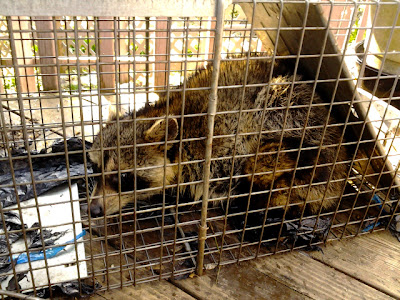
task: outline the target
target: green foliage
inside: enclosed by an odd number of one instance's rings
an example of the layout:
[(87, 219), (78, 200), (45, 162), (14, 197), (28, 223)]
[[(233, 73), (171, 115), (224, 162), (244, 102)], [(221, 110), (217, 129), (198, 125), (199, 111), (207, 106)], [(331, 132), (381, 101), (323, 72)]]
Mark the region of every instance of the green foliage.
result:
[(360, 22), (364, 12), (364, 10), (363, 8), (359, 8), (357, 14), (355, 22), (353, 26), (353, 28), (354, 28), (350, 34), (349, 40), (349, 44), (350, 44), (356, 41), (357, 36), (360, 24)]
[(233, 8), (230, 15), (231, 15), (231, 19), (236, 19), (238, 17), (239, 13), (235, 8)]
[(32, 51), (33, 51), (35, 55), (38, 55), (39, 51), (38, 49), (38, 45), (34, 44), (32, 47)]
[[(84, 42), (85, 43), (79, 46), (79, 50), (84, 54), (89, 54), (90, 56), (90, 51), (88, 51), (89, 47), (90, 44), (92, 40), (88, 38), (87, 38), (83, 40)], [(70, 43), (69, 48), (70, 53), (75, 54), (76, 50), (76, 46), (75, 44), (71, 44)], [(90, 49), (94, 52), (96, 52), (96, 48), (95, 44), (94, 44), (90, 46)]]
[(349, 42), (350, 44), (355, 41), (357, 36), (358, 30), (358, 28), (357, 28), (353, 30), (350, 35)]
[(79, 87), (78, 84), (73, 84), (71, 83), (69, 87), (70, 87), (70, 91), (78, 91)]
[(138, 45), (137, 45), (132, 42), (129, 46), (128, 49), (129, 47), (127, 54), (128, 55), (132, 52), (136, 52), (138, 49), (139, 48)]
[(11, 78), (5, 78), (4, 83), (5, 90), (6, 89), (15, 89), (16, 85), (15, 78), (13, 77)]
[(188, 49), (187, 54), (188, 52), (188, 57), (192, 57), (193, 56), (192, 52), (193, 54), (192, 50)]
[(83, 44), (82, 46), (81, 44), (80, 49), (82, 53), (86, 53), (86, 48)]

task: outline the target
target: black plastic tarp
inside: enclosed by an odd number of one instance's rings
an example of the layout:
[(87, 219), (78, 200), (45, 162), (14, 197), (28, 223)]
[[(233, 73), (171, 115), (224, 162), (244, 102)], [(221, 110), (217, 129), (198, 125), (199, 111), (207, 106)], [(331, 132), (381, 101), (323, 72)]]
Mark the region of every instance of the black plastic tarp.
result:
[[(35, 183), (36, 193), (38, 196), (49, 190), (66, 182), (68, 179), (67, 167), (65, 154), (48, 157), (35, 157), (36, 152), (31, 152), (33, 175), (35, 181), (50, 180), (49, 182)], [(26, 157), (25, 159), (17, 159), (13, 160), (13, 164), (15, 179), (17, 186), (0, 187), (0, 199), (2, 207), (7, 207), (17, 203), (17, 194), (20, 201), (24, 201), (34, 197), (34, 191), (32, 183), (31, 172), (28, 160)], [(92, 172), (91, 162), (87, 159), (87, 169), (84, 164), (83, 153), (68, 155), (69, 163), (69, 177), (85, 175), (85, 168), (90, 175)], [(0, 186), (10, 185), (14, 185), (10, 165), (8, 160), (4, 160), (0, 162)], [(68, 138), (67, 145), (68, 151), (83, 150), (82, 140), (78, 138)], [(57, 153), (64, 152), (64, 140), (54, 142), (51, 153)], [(16, 153), (12, 156), (27, 155), (23, 150)], [(91, 144), (86, 141), (86, 149), (90, 148)]]

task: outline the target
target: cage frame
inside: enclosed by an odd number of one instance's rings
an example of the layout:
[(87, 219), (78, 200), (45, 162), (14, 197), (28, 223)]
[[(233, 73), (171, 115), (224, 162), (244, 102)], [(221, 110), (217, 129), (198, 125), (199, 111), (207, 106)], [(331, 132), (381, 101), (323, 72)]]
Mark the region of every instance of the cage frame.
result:
[[(201, 201), (201, 220), (198, 238), (199, 243), (196, 268), (197, 268), (197, 274), (202, 275), (204, 267), (205, 243), (207, 236), (208, 207), (209, 201), (208, 196), (210, 181), (210, 171), (214, 123), (214, 119), (216, 115), (219, 67), (221, 62), (221, 51), (224, 27), (224, 14), (225, 8), (229, 3), (242, 4), (247, 10), (247, 16), (251, 24), (250, 33), (251, 37), (255, 31), (266, 30), (265, 26), (259, 24), (256, 15), (256, 4), (276, 4), (281, 6), (280, 14), (283, 15), (283, 5), (298, 4), (298, 1), (272, 0), (259, 1), (253, 0), (235, 1), (215, 0), (205, 1), (200, 9), (189, 6), (194, 1), (182, 1), (178, 5), (174, 2), (174, 10), (154, 9), (158, 7), (165, 7), (165, 1), (152, 0), (150, 7), (137, 0), (133, 6), (131, 1), (119, 1), (107, 0), (106, 2), (100, 1), (96, 4), (73, 0), (63, 3), (59, 3), (48, 0), (43, 0), (33, 1), (24, 0), (13, 3), (2, 0), (3, 14), (7, 16), (7, 20), (10, 25), (10, 42), (13, 60), (12, 64), (15, 67), (18, 102), (21, 108), (24, 136), (28, 137), (26, 120), (24, 114), (24, 99), (21, 92), (21, 86), (20, 77), (18, 71), (21, 66), (18, 61), (13, 39), (12, 22), (11, 15), (30, 16), (56, 16), (57, 12), (64, 11), (65, 15), (72, 16), (90, 15), (97, 16), (110, 16), (114, 17), (113, 22), (114, 36), (117, 36), (116, 16), (148, 17), (150, 15), (154, 17), (181, 17), (200, 16), (215, 17), (216, 21), (214, 43), (214, 57), (211, 61), (213, 62), (214, 66), (210, 96), (208, 100), (209, 109), (207, 113), (208, 125), (206, 140), (205, 172), (203, 178), (203, 197)], [(371, 153), (378, 152), (378, 156), (384, 159), (384, 166), (379, 173), (379, 180), (388, 185), (388, 192), (394, 188), (400, 189), (400, 181), (395, 175), (397, 172), (387, 159), (388, 155), (379, 142), (372, 124), (373, 121), (368, 117), (370, 106), (366, 109), (361, 102), (366, 99), (364, 95), (360, 95), (356, 89), (359, 83), (360, 77), (355, 85), (351, 80), (344, 80), (352, 77), (344, 64), (344, 60), (346, 49), (342, 55), (341, 60), (336, 48), (334, 39), (328, 29), (328, 26), (323, 19), (317, 17), (323, 15), (318, 4), (309, 0), (305, 0), (306, 9), (302, 24), (293, 26), (301, 30), (300, 41), (300, 45), (304, 45), (304, 39), (307, 39), (305, 32), (310, 15), (315, 23), (312, 27), (327, 27), (323, 39), (320, 39), (322, 51), (325, 55), (325, 49), (329, 52), (325, 57), (328, 61), (323, 61), (322, 56), (317, 53), (306, 53), (316, 60), (318, 64), (311, 64), (308, 71), (313, 72), (319, 79), (320, 71), (326, 69), (323, 64), (331, 64), (330, 70), (332, 71), (332, 65), (338, 76), (334, 84), (331, 102), (336, 101), (333, 99), (337, 94), (339, 98), (351, 99), (351, 103), (362, 120), (362, 133), (359, 138), (358, 145), (363, 138), (373, 142)], [(165, 202), (165, 195), (166, 183), (164, 177), (163, 192), (163, 200), (161, 234), (160, 263), (162, 265), (163, 253), (163, 232), (166, 207)], [(65, 128), (66, 128), (65, 120), (63, 120), (64, 151), (67, 162), (67, 171), (69, 175), (68, 153)], [(175, 245), (177, 238), (177, 231), (181, 229), (178, 225), (178, 217), (176, 217), (174, 227), (175, 238), (174, 239), (174, 251), (172, 260), (173, 266), (175, 263)], [(290, 53), (287, 55), (294, 55), (296, 59), (296, 70), (304, 48), (299, 47), (296, 53)], [(58, 80), (58, 88), (61, 92), (60, 63), (56, 58), (56, 65)], [(121, 188), (121, 184), (119, 184), (119, 211), (120, 215), (119, 220), (122, 225)], [(122, 275), (123, 268), (123, 247), (119, 248), (120, 264), (120, 271)], [(82, 103), (82, 84), (78, 80), (78, 90), (80, 103)], [(30, 165), (31, 176), (34, 178), (31, 155), (28, 150), (27, 154)], [(285, 38), (283, 33), (285, 45), (293, 48), (291, 50), (296, 49), (291, 43), (290, 38)], [(261, 235), (255, 257), (262, 257), (259, 252), (262, 241), (262, 234)], [(238, 255), (237, 262), (241, 261), (241, 247), (243, 243), (244, 234), (243, 233)], [(80, 71), (79, 52), (78, 50), (76, 64), (79, 77)], [(86, 151), (84, 138), (83, 121), (81, 123), (84, 147), (83, 153), (86, 158)], [(0, 114), (2, 117), (2, 123), (6, 124), (3, 109), (0, 105)], [(165, 147), (164, 156), (164, 176), (167, 165), (166, 160), (167, 152)], [(355, 9), (360, 2), (355, 1), (351, 4), (344, 1), (342, 5), (354, 5)], [(116, 122), (118, 130), (122, 123), (118, 114), (117, 115)], [(262, 233), (265, 229), (265, 222), (268, 210), (265, 210), (264, 222), (262, 225)], [(95, 42), (97, 46), (99, 42), (97, 38), (99, 33), (95, 27)], [(103, 167), (101, 178), (104, 184), (106, 174)], [(228, 199), (225, 219), (226, 224), (230, 196), (228, 195)], [(105, 230), (105, 244), (107, 247), (107, 226), (104, 226)], [(54, 35), (56, 34), (55, 25), (56, 20), (53, 17), (52, 21), (53, 25)], [(119, 63), (117, 59), (114, 59), (115, 67), (117, 73)], [(222, 236), (222, 245), (223, 245), (226, 228), (225, 224)], [(135, 227), (134, 232), (136, 232), (136, 208), (135, 206), (134, 221)], [(118, 138), (117, 147), (118, 153), (122, 149)], [(247, 208), (243, 232), (245, 232), (248, 209)], [(120, 227), (119, 237), (122, 245), (122, 228)], [(25, 138), (25, 147), (29, 150), (28, 140), (29, 139)], [(280, 36), (281, 23), (277, 28), (277, 35)], [(100, 69), (100, 61), (96, 60), (97, 71)], [(345, 123), (346, 125), (349, 118), (350, 110), (348, 110)], [(176, 216), (178, 216), (178, 198), (176, 202)], [(167, 143), (168, 128), (167, 128), (164, 142)], [(136, 86), (134, 85), (132, 94), (136, 95)], [(168, 109), (164, 120), (168, 123)], [(102, 129), (102, 119), (100, 116), (100, 134)], [(368, 165), (372, 163), (372, 153), (368, 161)], [(134, 265), (133, 269), (136, 273), (136, 259), (134, 259)], [(115, 37), (115, 49), (118, 49), (117, 39)], [(324, 80), (324, 74), (321, 74), (322, 80), (317, 79), (319, 83)], [(62, 102), (62, 96), (60, 96), (61, 111), (63, 111)], [(255, 163), (252, 175), (254, 179), (256, 164)], [(329, 0), (329, 5), (333, 8), (334, 2)], [(116, 104), (120, 105), (118, 101), (118, 93), (116, 93)], [(247, 61), (250, 61), (250, 52), (248, 50)], [(12, 166), (11, 152), (9, 154), (10, 165)], [(121, 174), (121, 170), (118, 165), (118, 178)], [(88, 174), (85, 172), (84, 179), (88, 181)], [(280, 233), (284, 223), (282, 219), (280, 226)], [(167, 83), (167, 96), (170, 91), (169, 85)], [(7, 136), (7, 129), (3, 129), (4, 136)], [(78, 37), (77, 27), (75, 27), (75, 36)], [(232, 166), (230, 181), (231, 186), (233, 167)], [(90, 197), (88, 188), (86, 191), (87, 198)], [(186, 89), (185, 83), (182, 88), (184, 94)], [(136, 128), (136, 117), (134, 117), (134, 128)], [(71, 180), (69, 177), (69, 188), (71, 191)], [(77, 243), (75, 240), (74, 245), (77, 253)], [(133, 60), (134, 70), (137, 60)], [(102, 94), (98, 85), (98, 95)], [(223, 247), (221, 247), (219, 255), (222, 255)], [(159, 278), (164, 278), (161, 270)], [(99, 72), (97, 72), (98, 82), (100, 81)], [(364, 222), (366, 216), (365, 214), (360, 225)], [(120, 287), (124, 286), (121, 277)], [(133, 147), (136, 149), (137, 145), (135, 140)], [(169, 39), (172, 31), (169, 27)], [(235, 135), (235, 142), (238, 136), (238, 131)], [(136, 175), (137, 170), (136, 166), (133, 171)], [(38, 215), (40, 216), (38, 203), (37, 205)], [(133, 254), (136, 258), (136, 246)], [(45, 258), (46, 266), (46, 270), (48, 271), (47, 261)], [(180, 118), (184, 119), (183, 110)], [(400, 7), (398, 1), (392, 1), (395, 3)], [(136, 276), (134, 275), (134, 284), (136, 284)], [(235, 150), (232, 159), (232, 162), (235, 158)], [(259, 132), (260, 137), (262, 133), (262, 127)], [(320, 47), (313, 45), (314, 48), (320, 49)], [(0, 210), (2, 215), (4, 221), (3, 210)], [(39, 226), (42, 230), (41, 223), (39, 219)], [(379, 7), (381, 4), (378, 2), (375, 4)], [(105, 151), (101, 145), (102, 154)], [(356, 198), (361, 193), (359, 189)], [(37, 199), (36, 191), (34, 192), (36, 201)], [(74, 238), (77, 234), (74, 228)], [(172, 268), (172, 277), (174, 274), (174, 268)], [(167, 64), (172, 63), (169, 58)], [(72, 216), (73, 220), (73, 224), (75, 224), (74, 216)], [(15, 268), (13, 268), (14, 275), (16, 275)], [(118, 50), (113, 53), (117, 56)], [(282, 129), (281, 142), (283, 137), (283, 131)], [(365, 173), (362, 179), (362, 183), (365, 178)], [(361, 234), (359, 229), (356, 235)], [(104, 7), (108, 7), (113, 9), (104, 9)], [(14, 179), (14, 185), (16, 189), (15, 177)], [(188, 26), (185, 33), (188, 34)], [(189, 41), (186, 35), (186, 43)], [(276, 56), (276, 48), (273, 55)], [(247, 85), (245, 82), (243, 91)], [(251, 189), (248, 197), (251, 197)], [(303, 210), (300, 220), (303, 218)], [(257, 147), (256, 158), (258, 154), (258, 149)], [(378, 78), (382, 72), (381, 68)], [(33, 180), (33, 186), (35, 186), (35, 181)], [(71, 197), (71, 208), (73, 202)], [(6, 229), (4, 234), (8, 235)], [(291, 250), (295, 248), (294, 243)], [(365, 68), (365, 61), (362, 67)], [(114, 80), (117, 82), (117, 75)], [(182, 143), (182, 136), (179, 141)], [(181, 163), (179, 160), (178, 169)], [(43, 242), (42, 247), (46, 248)], [(327, 85), (331, 84), (327, 80)], [(298, 148), (300, 154), (301, 147)], [(277, 170), (275, 166), (274, 174)], [(179, 188), (179, 178), (178, 180), (178, 190)], [(89, 213), (89, 223), (91, 217)], [(106, 215), (103, 220), (107, 220)], [(135, 246), (136, 244), (136, 234), (135, 236)], [(106, 251), (106, 261), (108, 253)], [(108, 277), (108, 270), (106, 267), (107, 275)], [(49, 278), (49, 288), (51, 285)], [(82, 109), (79, 113), (83, 114)], [(293, 181), (290, 190), (293, 187)], [(371, 26), (373, 31), (374, 25)], [(318, 216), (322, 213), (319, 211)], [(91, 237), (89, 242), (92, 243)]]

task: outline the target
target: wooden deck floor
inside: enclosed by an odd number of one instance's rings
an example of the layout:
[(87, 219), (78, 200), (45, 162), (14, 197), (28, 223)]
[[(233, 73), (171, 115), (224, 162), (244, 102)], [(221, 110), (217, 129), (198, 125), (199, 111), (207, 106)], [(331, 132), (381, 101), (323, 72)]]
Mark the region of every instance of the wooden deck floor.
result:
[(364, 236), (331, 243), (322, 247), (322, 251), (306, 252), (296, 252), (268, 257), (233, 265), (222, 267), (217, 277), (217, 270), (208, 271), (204, 276), (175, 281), (164, 281), (148, 283), (130, 287), (97, 293), (92, 299), (230, 299), (396, 299), (400, 299), (400, 243), (388, 230)]

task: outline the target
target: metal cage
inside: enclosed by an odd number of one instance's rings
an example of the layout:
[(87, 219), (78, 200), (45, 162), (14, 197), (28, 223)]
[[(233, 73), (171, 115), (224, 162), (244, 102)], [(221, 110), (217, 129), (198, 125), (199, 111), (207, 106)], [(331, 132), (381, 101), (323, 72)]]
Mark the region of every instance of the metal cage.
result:
[[(396, 1), (367, 2), (349, 1), (292, 1), (288, 0), (248, 1), (151, 1), (145, 4), (139, 1), (71, 1), (63, 2), (44, 1), (1, 1), (0, 34), (1, 71), (0, 76), (1, 156), (0, 190), (2, 228), (0, 270), (1, 284), (4, 294), (21, 293), (55, 296), (57, 287), (71, 281), (82, 296), (91, 289), (104, 290), (166, 278), (182, 278), (192, 273), (269, 255), (317, 246), (330, 241), (388, 229), (398, 214), (398, 131), (400, 116), (396, 103), (399, 99), (397, 58), (400, 54), (393, 41), (400, 31), (398, 18), (400, 6)], [(300, 85), (310, 86), (310, 101), (302, 107), (307, 113), (296, 146), (288, 147), (288, 132), (295, 128), (285, 128), (290, 111), (293, 92)], [(329, 196), (327, 190), (313, 202), (321, 204), (308, 214), (306, 204), (292, 203), (288, 199), (301, 188), (308, 189), (306, 199), (315, 186), (336, 181), (343, 182), (334, 204), (327, 210), (323, 206)], [(246, 92), (256, 89), (270, 95), (278, 85), (286, 85), (289, 97), (286, 107), (268, 107), (266, 99), (260, 107), (245, 107)], [(263, 117), (280, 109), (285, 112), (280, 129), (262, 128), (247, 133), (243, 127), (244, 117), (257, 113)], [(145, 142), (138, 135), (143, 121), (170, 124), (172, 119), (178, 121), (177, 134), (171, 142), (169, 135), (174, 128), (167, 126), (160, 142)], [(117, 208), (114, 214), (95, 217), (87, 212), (93, 200), (113, 197), (104, 190), (111, 178), (117, 178), (114, 198)], [(123, 190), (124, 173), (132, 174), (135, 186), (139, 185), (138, 174), (153, 173), (158, 166), (159, 187), (148, 185), (144, 192), (136, 189)], [(222, 66), (230, 61), (244, 64), (243, 76), (233, 85), (218, 85)], [(252, 63), (269, 60), (268, 80), (256, 83), (250, 82)], [(218, 110), (221, 92), (241, 94), (240, 107)], [(186, 114), (185, 109), (195, 92), (208, 95), (201, 103), (206, 103), (207, 110)], [(218, 135), (215, 130), (216, 121), (236, 115), (239, 123), (233, 131)], [(139, 154), (155, 147), (162, 149), (162, 160), (157, 165), (147, 166)], [(275, 64), (290, 61), (290, 74), (278, 83), (274, 81)], [(204, 121), (203, 131), (190, 137), (182, 134), (189, 129), (184, 121), (197, 119)], [(258, 141), (254, 151), (242, 154), (237, 141), (251, 135)], [(210, 70), (210, 84), (195, 87), (192, 83), (204, 67)], [(321, 106), (327, 113), (324, 123), (311, 125), (311, 112)], [(339, 128), (340, 136), (330, 146), (324, 145), (325, 135), (331, 128)], [(232, 141), (224, 156), (218, 157), (213, 151), (218, 143), (226, 140)], [(124, 198), (139, 199), (141, 193), (158, 190), (149, 201), (132, 201), (124, 207)], [(181, 154), (192, 145), (199, 145), (200, 157), (184, 158)], [(304, 141), (306, 134), (320, 131), (323, 137), (312, 146)], [(328, 147), (335, 147), (334, 158), (328, 163), (318, 162)], [(115, 126), (116, 137), (114, 146), (105, 145), (109, 126)], [(170, 100), (179, 93), (181, 113), (172, 114)], [(187, 181), (181, 171), (200, 167), (202, 173)], [(273, 136), (277, 146), (272, 150), (264, 150), (261, 140)], [(266, 170), (256, 167), (267, 157), (273, 157), (273, 168)], [(344, 178), (334, 179), (335, 167), (341, 164), (347, 167)], [(311, 174), (309, 182), (301, 186), (295, 183), (297, 174)], [(263, 189), (255, 187), (262, 176), (271, 176), (271, 183)], [(396, 12), (395, 17), (383, 24), (380, 13), (390, 10)], [(124, 166), (122, 154), (130, 150), (132, 167)], [(104, 158), (116, 152), (114, 169), (110, 169)], [(97, 168), (88, 156), (100, 152), (101, 164)], [(286, 197), (282, 205), (274, 205), (272, 200), (279, 192)], [(346, 159), (340, 161), (339, 154), (342, 147), (352, 148)], [(290, 157), (294, 163), (280, 170), (280, 159)], [(249, 180), (241, 192), (233, 192), (235, 183)], [(316, 160), (309, 165), (302, 163), (308, 150)], [(132, 125), (131, 142), (127, 143), (123, 129)], [(213, 186), (218, 183), (223, 184), (228, 192), (214, 193)], [(252, 161), (250, 169), (234, 169), (242, 161)], [(318, 179), (319, 170), (329, 165), (333, 171)], [(92, 192), (96, 182), (102, 182), (103, 189), (97, 196)], [(228, 171), (215, 176), (215, 164), (226, 167)], [(165, 99), (165, 110), (154, 112), (160, 99)], [(178, 171), (173, 181), (169, 182), (168, 173), (171, 168)], [(192, 197), (191, 189), (201, 190), (201, 197)], [(176, 157), (170, 159), (169, 147), (176, 149)], [(378, 48), (378, 34), (387, 38)], [(263, 204), (253, 207), (254, 199), (261, 199)], [(278, 179), (284, 171), (287, 185)]]

